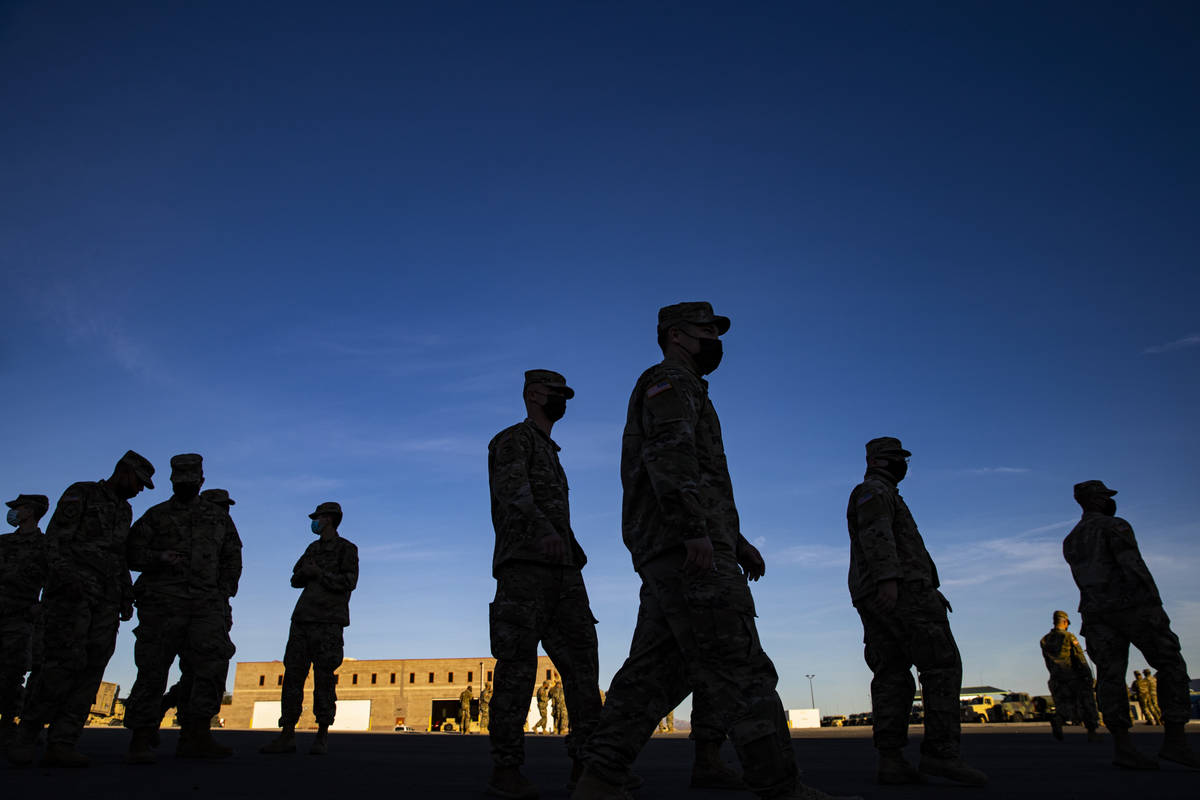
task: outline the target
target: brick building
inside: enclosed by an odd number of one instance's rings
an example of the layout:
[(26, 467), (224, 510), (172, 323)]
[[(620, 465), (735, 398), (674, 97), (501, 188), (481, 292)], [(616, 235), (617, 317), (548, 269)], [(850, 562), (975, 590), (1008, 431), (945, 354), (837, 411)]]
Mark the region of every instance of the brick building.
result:
[[(483, 683), (492, 681), (495, 658), (481, 658), (368, 660), (346, 659), (336, 671), (338, 708), (334, 729), (390, 731), (399, 723), (419, 731), (431, 730), (448, 719), (457, 722), (460, 693), (469, 685), (473, 686), (472, 721), (478, 724), (478, 699)], [(227, 728), (272, 728), (277, 726), (284, 666), (281, 661), (237, 662), (232, 693), (232, 703), (222, 707), (221, 715)], [(312, 672), (306, 679), (304, 705), (298, 728), (316, 728), (312, 713)], [(539, 656), (538, 683), (548, 678), (552, 683), (560, 678), (549, 657)]]

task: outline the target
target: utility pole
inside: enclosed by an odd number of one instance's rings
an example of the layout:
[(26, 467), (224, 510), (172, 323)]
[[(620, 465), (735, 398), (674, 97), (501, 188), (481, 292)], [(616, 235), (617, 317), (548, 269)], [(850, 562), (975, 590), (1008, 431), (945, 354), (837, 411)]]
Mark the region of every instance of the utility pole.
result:
[(813, 692), (813, 685), (812, 681), (816, 674), (806, 674), (806, 678), (808, 678), (810, 685), (810, 708), (815, 709), (815, 696)]

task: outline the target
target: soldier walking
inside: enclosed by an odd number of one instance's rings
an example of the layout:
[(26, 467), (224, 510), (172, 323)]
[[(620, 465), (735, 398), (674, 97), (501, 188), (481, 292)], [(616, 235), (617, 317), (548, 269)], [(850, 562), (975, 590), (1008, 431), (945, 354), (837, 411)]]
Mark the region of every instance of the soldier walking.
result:
[(1059, 741), (1063, 741), (1063, 725), (1067, 722), (1081, 722), (1087, 729), (1089, 742), (1098, 740), (1098, 715), (1094, 699), (1094, 680), (1091, 668), (1077, 639), (1068, 629), (1070, 623), (1068, 614), (1060, 609), (1053, 612), (1053, 627), (1040, 641), (1040, 647), (1049, 675), (1048, 685), (1055, 704), (1055, 712), (1050, 721), (1053, 737)]
[(548, 711), (550, 684), (548, 680), (542, 683), (536, 691), (535, 696), (536, 704), (540, 717), (532, 730), (536, 733), (549, 733), (550, 719)]
[(1158, 769), (1158, 762), (1135, 749), (1128, 729), (1132, 726), (1124, 681), (1128, 664), (1129, 648), (1132, 643), (1163, 678), (1163, 718), (1165, 733), (1158, 757), (1200, 769), (1200, 758), (1188, 747), (1184, 728), (1190, 715), (1188, 676), (1178, 637), (1173, 632), (1152, 575), (1141, 556), (1131, 525), (1116, 515), (1115, 492), (1096, 479), (1074, 485), (1074, 497), (1084, 511), (1080, 521), (1063, 541), (1063, 552), (1080, 592), (1081, 633), (1087, 641), (1088, 652), (1097, 665), (1099, 707), (1114, 742), (1114, 765), (1132, 769)]
[(459, 723), (460, 732), (463, 734), (468, 734), (470, 729), (471, 719), (471, 703), (474, 698), (472, 688), (469, 684), (460, 695)]
[[(986, 785), (988, 776), (960, 759), (960, 724), (961, 658), (947, 618), (951, 606), (939, 589), (938, 571), (926, 548), (913, 517), (897, 487), (907, 474), (909, 453), (895, 437), (879, 437), (866, 444), (867, 470), (863, 481), (851, 493), (846, 513), (850, 542), (849, 590), (864, 627), (865, 659), (874, 676), (871, 685), (874, 743), (879, 753), (878, 781), (882, 784), (923, 783), (923, 775), (941, 776), (968, 785)], [(921, 679), (925, 726), (919, 765), (915, 770), (903, 756), (915, 692), (911, 667), (916, 666)]]
[(1150, 697), (1149, 682), (1141, 672), (1134, 670), (1134, 678), (1132, 684), (1133, 694), (1141, 709), (1146, 725), (1154, 726), (1161, 724), (1156, 714)]
[(613, 680), (600, 722), (584, 747), (585, 771), (572, 797), (578, 800), (626, 797), (631, 765), (663, 717), (690, 693), (710, 693), (716, 729), (729, 732), (743, 765), (746, 785), (761, 797), (827, 797), (798, 782), (790, 734), (778, 694), (776, 669), (761, 647), (755, 628), (753, 599), (735, 557), (740, 529), (717, 416), (703, 376), (714, 372), (722, 358), (722, 336), (731, 323), (704, 301), (671, 305), (659, 310), (657, 333), (664, 360), (644, 372), (633, 387), (622, 443), (623, 537), (641, 579), (640, 606), (629, 656)]
[(124, 724), (133, 731), (126, 760), (133, 765), (155, 763), (154, 745), (162, 718), (162, 701), (170, 667), (177, 657), (191, 675), (189, 692), (179, 701), (185, 712), (180, 715), (181, 730), (175, 756), (186, 758), (220, 758), (232, 755), (232, 749), (216, 742), (211, 736), (211, 720), (220, 710), (230, 659), (235, 651), (227, 624), (230, 598), (236, 595), (242, 568), (241, 539), (226, 509), (199, 497), (204, 480), (202, 456), (192, 453), (171, 457), (173, 497), (149, 509), (131, 528), (127, 548), (130, 568), (141, 573), (133, 588), (139, 615), (134, 655), (138, 673), (127, 702)]
[[(567, 482), (551, 432), (575, 394), (561, 374), (547, 370), (526, 371), (523, 393), (527, 419), (498, 433), (489, 444), (488, 459), (492, 517), (496, 536), (493, 565), (497, 588), (490, 610), (491, 648), (495, 657), (493, 709), (495, 720), (490, 729), (493, 770), (486, 789), (495, 796), (510, 798), (535, 798), (538, 790), (519, 770), (524, 761), (523, 722), (527, 716), (530, 691), (536, 680), (537, 648), (540, 641), (561, 674), (566, 700), (577, 723), (565, 740), (567, 751), (574, 763), (570, 783), (580, 769), (579, 748), (591, 732), (600, 713), (596, 627), (581, 572), (587, 558), (571, 527)], [(536, 695), (541, 718), (535, 728), (545, 730), (548, 687), (545, 683)]]
[(107, 480), (73, 483), (62, 495), (46, 529), (46, 545), (50, 561), (42, 600), (45, 625), (44, 661), (23, 709), (21, 723), (7, 757), (15, 765), (31, 764), (42, 728), (49, 722), (48, 745), (43, 763), (50, 766), (87, 767), (90, 760), (75, 749), (114, 647), (120, 622), (132, 618), (133, 594), (126, 557), (126, 544), (133, 512), (128, 501), (146, 488), (153, 489), (151, 463), (135, 451), (126, 451)]
[(554, 732), (558, 734), (566, 735), (568, 728), (567, 719), (568, 719), (564, 693), (561, 682), (556, 682), (550, 690), (549, 696), (552, 703), (552, 716), (554, 723)]
[(492, 694), (491, 682), (486, 682), (481, 692), (479, 703), (479, 727), (481, 732), (489, 732), (490, 716), (490, 705)]
[(323, 502), (309, 515), (311, 532), (321, 538), (308, 546), (293, 568), (291, 586), (303, 590), (294, 608), (284, 658), (285, 672), (281, 695), (280, 735), (259, 750), (267, 754), (295, 753), (295, 727), (301, 715), (304, 686), (311, 666), (314, 680), (313, 709), (319, 732), (309, 750), (310, 754), (321, 755), (328, 752), (328, 730), (336, 716), (336, 684), (334, 672), (342, 663), (344, 655), (344, 628), (350, 625), (349, 599), (358, 582), (359, 566), (357, 547), (337, 532), (344, 515), (338, 502)]
[(45, 537), (38, 524), (48, 509), (49, 499), (43, 495), (20, 494), (17, 498), (8, 502), (7, 522), (15, 527), (14, 531), (0, 536), (0, 746), (7, 746), (16, 732), (16, 717), (20, 716), (25, 676), (32, 666), (34, 634), (40, 614), (39, 599), (45, 582), (48, 566)]
[(1158, 702), (1157, 691), (1157, 677), (1147, 668), (1143, 673), (1148, 683), (1148, 693), (1156, 722), (1157, 725), (1163, 725), (1163, 721), (1162, 712)]

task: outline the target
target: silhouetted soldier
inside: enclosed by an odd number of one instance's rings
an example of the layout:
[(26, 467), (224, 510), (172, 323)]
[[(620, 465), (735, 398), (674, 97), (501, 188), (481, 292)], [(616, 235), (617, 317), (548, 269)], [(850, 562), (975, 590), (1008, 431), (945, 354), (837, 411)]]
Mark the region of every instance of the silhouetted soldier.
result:
[(1053, 737), (1063, 741), (1063, 726), (1066, 721), (1082, 722), (1087, 729), (1089, 742), (1097, 740), (1098, 716), (1093, 694), (1094, 678), (1086, 657), (1076, 637), (1068, 631), (1069, 617), (1065, 611), (1057, 610), (1053, 614), (1053, 627), (1040, 641), (1040, 647), (1049, 675), (1048, 685), (1055, 704), (1055, 712), (1050, 720)]
[(48, 509), (49, 501), (47, 496), (20, 494), (17, 498), (8, 502), (7, 522), (17, 530), (0, 536), (0, 745), (7, 747), (16, 731), (16, 717), (20, 716), (25, 674), (31, 669), (35, 629), (40, 615), (39, 600), (48, 569), (48, 558), (44, 535), (37, 525)]
[[(906, 476), (910, 454), (895, 437), (879, 437), (866, 444), (867, 470), (863, 481), (851, 492), (847, 512), (850, 545), (849, 590), (864, 627), (865, 659), (874, 676), (871, 685), (874, 743), (879, 753), (878, 781), (883, 784), (923, 783), (922, 774), (945, 777), (968, 785), (985, 785), (988, 776), (960, 759), (960, 724), (961, 658), (947, 618), (950, 605), (940, 591), (937, 570), (897, 485)], [(915, 692), (911, 667), (916, 666), (921, 678), (925, 731), (918, 768), (914, 770), (903, 755)]]
[(1165, 735), (1158, 757), (1200, 769), (1200, 758), (1188, 746), (1184, 730), (1191, 711), (1188, 687), (1188, 674), (1178, 637), (1174, 634), (1151, 573), (1142, 558), (1131, 525), (1116, 515), (1115, 491), (1107, 488), (1101, 481), (1091, 480), (1074, 485), (1074, 497), (1084, 511), (1081, 520), (1063, 541), (1063, 552), (1080, 592), (1081, 634), (1087, 639), (1088, 652), (1097, 666), (1097, 690), (1100, 709), (1114, 742), (1114, 765), (1134, 769), (1157, 769), (1158, 762), (1135, 749), (1128, 730), (1132, 726), (1124, 681), (1131, 643), (1162, 676)]
[(133, 594), (125, 552), (132, 514), (129, 500), (145, 488), (152, 488), (152, 463), (134, 451), (126, 451), (107, 480), (74, 483), (62, 495), (46, 530), (49, 567), (43, 597), (43, 618), (45, 622), (44, 660), (25, 705), (18, 733), (7, 757), (16, 765), (31, 764), (42, 728), (49, 722), (48, 745), (43, 763), (52, 766), (85, 767), (90, 761), (75, 748), (113, 651), (120, 621), (131, 619)]
[(334, 673), (344, 659), (344, 628), (350, 625), (349, 598), (357, 585), (359, 566), (357, 546), (337, 533), (344, 514), (337, 502), (323, 502), (309, 515), (311, 532), (321, 538), (309, 545), (294, 567), (291, 582), (292, 587), (303, 589), (294, 609), (284, 657), (285, 672), (281, 696), (280, 735), (259, 750), (264, 754), (295, 753), (295, 727), (301, 715), (304, 685), (311, 666), (313, 674), (313, 712), (318, 725), (318, 733), (308, 752), (319, 755), (327, 753), (328, 729), (336, 717), (336, 682)]
[[(497, 589), (490, 611), (491, 650), (496, 659), (490, 733), (493, 767), (487, 790), (501, 797), (536, 797), (537, 789), (519, 770), (524, 760), (523, 721), (527, 716), (529, 692), (535, 682), (539, 641), (560, 671), (566, 697), (577, 718), (576, 730), (566, 737), (566, 750), (573, 761), (572, 782), (580, 768), (577, 754), (599, 717), (598, 657), (595, 625), (581, 571), (587, 560), (570, 524), (567, 479), (558, 458), (559, 447), (550, 437), (554, 424), (565, 415), (566, 402), (575, 395), (561, 374), (548, 370), (526, 371), (523, 396), (528, 418), (498, 433), (489, 444), (488, 462), (492, 517), (496, 536), (493, 563)], [(534, 729), (545, 731), (548, 684), (536, 693), (541, 718)]]
[(472, 686), (468, 685), (460, 695), (459, 724), (461, 734), (468, 734), (471, 721), (471, 703), (474, 698)]
[(729, 329), (729, 318), (715, 315), (706, 301), (671, 305), (659, 310), (657, 333), (664, 360), (643, 373), (632, 390), (622, 442), (623, 537), (642, 580), (639, 610), (629, 656), (613, 680), (600, 722), (584, 748), (585, 771), (572, 797), (578, 800), (624, 797), (631, 764), (665, 715), (691, 692), (709, 692), (718, 730), (729, 731), (743, 765), (746, 785), (762, 797), (826, 797), (798, 782), (790, 734), (778, 694), (776, 669), (761, 647), (755, 628), (753, 599), (736, 558), (740, 529), (717, 416), (703, 376), (715, 370), (723, 357), (720, 336)]
[(491, 682), (486, 682), (481, 692), (479, 703), (479, 725), (481, 732), (488, 732), (490, 723), (490, 704), (492, 696), (492, 691)]
[(236, 594), (242, 568), (240, 537), (225, 507), (208, 502), (199, 496), (204, 480), (202, 456), (188, 453), (171, 457), (173, 498), (150, 508), (131, 528), (127, 546), (129, 567), (141, 573), (134, 587), (138, 614), (134, 655), (138, 673), (126, 704), (124, 724), (133, 731), (126, 760), (134, 765), (155, 763), (154, 744), (162, 717), (162, 700), (171, 665), (178, 656), (191, 675), (190, 692), (181, 700), (180, 733), (175, 756), (187, 758), (218, 758), (231, 756), (232, 750), (211, 738), (211, 720), (220, 710), (230, 658), (236, 652), (227, 627), (229, 599)]

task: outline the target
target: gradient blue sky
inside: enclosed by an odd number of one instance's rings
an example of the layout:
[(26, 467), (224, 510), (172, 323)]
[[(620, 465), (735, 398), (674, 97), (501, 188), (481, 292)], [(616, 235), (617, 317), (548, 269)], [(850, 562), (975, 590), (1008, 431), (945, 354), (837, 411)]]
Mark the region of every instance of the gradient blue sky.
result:
[[(823, 714), (869, 708), (860, 626), (846, 591), (845, 497), (861, 476), (866, 439), (897, 434), (915, 454), (904, 491), (942, 573), (968, 681), (1043, 693), (1046, 677), (1036, 645), (1054, 610), (1078, 603), (1059, 543), (1078, 515), (1070, 485), (1097, 477), (1117, 488), (1191, 661), (1200, 660), (1198, 499), (1200, 114), (1199, 16), (1195, 4), (539, 3), (5, 3), (0, 11), (0, 264), (6, 313), (0, 360), (6, 385), (0, 488), (58, 496), (71, 481), (103, 477), (126, 447), (151, 457), (163, 482), (134, 500), (135, 514), (166, 498), (171, 454), (204, 453), (209, 487), (228, 487), (245, 547), (245, 573), (234, 605), (237, 660), (281, 659), (291, 607), (290, 566), (311, 539), (306, 515), (318, 501), (339, 500), (363, 561), (345, 652), (357, 658), (482, 656), (488, 652), (487, 605), (493, 592), (485, 444), (496, 431), (522, 418), (521, 371), (532, 366), (562, 370), (579, 393), (555, 432), (571, 482), (574, 526), (592, 561), (585, 572), (599, 625), (603, 682), (621, 665), (635, 620), (638, 583), (619, 535), (619, 439), (631, 383), (658, 356), (653, 327), (659, 305), (705, 298), (734, 320), (711, 392), (722, 419), (744, 531), (766, 554), (768, 574), (755, 588), (763, 642), (777, 664), (785, 705), (807, 707), (810, 672)], [(131, 686), (133, 624), (124, 626), (106, 677)]]

